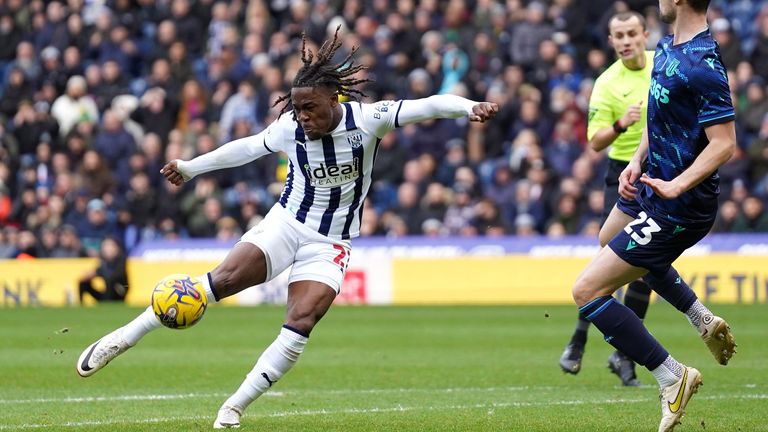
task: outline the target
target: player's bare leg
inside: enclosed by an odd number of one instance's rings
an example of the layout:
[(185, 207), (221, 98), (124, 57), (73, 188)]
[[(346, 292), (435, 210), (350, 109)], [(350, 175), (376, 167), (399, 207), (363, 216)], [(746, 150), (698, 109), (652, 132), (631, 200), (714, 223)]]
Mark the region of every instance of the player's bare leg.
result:
[[(239, 242), (222, 262), (212, 272), (197, 278), (203, 284), (209, 304), (215, 303), (221, 299), (235, 294), (247, 288), (265, 282), (267, 271), (267, 263), (264, 253), (255, 245), (245, 242)], [(143, 336), (163, 326), (156, 317), (150, 305), (140, 315), (124, 326), (117, 329), (93, 343), (82, 352), (76, 365), (76, 371), (80, 376), (85, 377), (91, 376), (105, 366), (115, 358), (136, 344)]]
[(214, 428), (237, 428), (240, 424), (240, 418), (247, 406), (272, 387), (296, 362), (303, 351), (311, 331), (328, 310), (335, 299), (336, 291), (329, 286), (319, 281), (295, 281), (289, 285), (286, 316), (285, 323), (277, 338), (262, 354), (254, 367), (237, 390), (221, 407), (214, 423)]

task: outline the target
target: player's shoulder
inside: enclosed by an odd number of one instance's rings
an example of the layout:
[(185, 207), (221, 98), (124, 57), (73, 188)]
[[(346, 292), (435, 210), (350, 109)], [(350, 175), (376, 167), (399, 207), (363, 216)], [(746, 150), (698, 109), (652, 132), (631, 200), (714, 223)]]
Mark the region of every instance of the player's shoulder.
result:
[(283, 113), (269, 124), (263, 131), (266, 135), (265, 139), (274, 142), (271, 140), (280, 140), (284, 138), (291, 137), (295, 135), (298, 124), (295, 119), (292, 111)]
[(711, 36), (708, 31), (704, 31), (689, 41), (683, 51), (691, 63), (695, 64), (714, 61), (720, 63), (719, 45)]
[(691, 72), (699, 76), (708, 75), (718, 78), (727, 77), (726, 70), (723, 64), (718, 44), (711, 36), (708, 31), (690, 41), (691, 45), (688, 51), (689, 60), (691, 64)]
[(278, 129), (282, 131), (287, 131), (291, 132), (296, 129), (297, 125), (293, 111), (292, 110), (281, 114), (281, 115), (270, 124), (270, 128), (274, 128)]

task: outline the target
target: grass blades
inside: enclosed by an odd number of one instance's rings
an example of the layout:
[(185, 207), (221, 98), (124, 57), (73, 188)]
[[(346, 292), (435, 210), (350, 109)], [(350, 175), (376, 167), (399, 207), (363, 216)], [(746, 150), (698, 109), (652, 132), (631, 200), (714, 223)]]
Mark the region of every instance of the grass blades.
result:
[[(576, 376), (564, 375), (556, 364), (576, 322), (576, 308), (563, 306), (496, 306), (492, 307), (334, 307), (312, 334), (307, 349), (296, 367), (247, 411), (240, 430), (279, 431), (651, 431), (657, 429), (660, 412), (657, 387), (651, 375), (642, 368), (637, 369), (643, 388), (624, 388), (605, 366), (612, 349), (592, 328), (581, 373)], [(73, 370), (79, 353), (93, 341), (136, 316), (141, 310), (118, 306), (102, 306), (85, 309), (2, 309), (0, 318), (0, 430), (53, 431), (209, 431), (219, 405), (238, 387), (260, 353), (278, 334), (284, 313), (280, 307), (235, 308), (211, 307), (199, 325), (184, 331), (162, 329), (153, 333), (94, 376), (83, 380)], [(689, 405), (682, 424), (675, 431), (768, 431), (768, 343), (768, 306), (712, 306), (713, 311), (728, 319), (740, 348), (728, 367), (719, 366), (683, 316), (667, 304), (651, 305), (646, 321), (650, 330), (678, 360), (701, 370), (705, 384)]]

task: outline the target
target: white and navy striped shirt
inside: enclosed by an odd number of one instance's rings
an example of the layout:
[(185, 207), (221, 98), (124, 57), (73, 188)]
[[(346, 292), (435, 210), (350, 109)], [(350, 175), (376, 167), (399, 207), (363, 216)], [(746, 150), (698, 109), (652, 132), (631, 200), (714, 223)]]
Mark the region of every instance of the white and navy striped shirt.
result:
[[(298, 221), (328, 237), (345, 240), (356, 237), (359, 232), (363, 201), (370, 187), (372, 169), (381, 136), (395, 128), (396, 111), (401, 102), (384, 101), (372, 105), (356, 103), (343, 103), (343, 116), (338, 126), (330, 133), (317, 140), (309, 140), (290, 112), (269, 128), (264, 145), (273, 151), (282, 150), (288, 155), (289, 171), (279, 203), (293, 214)], [(272, 148), (272, 144), (279, 145), (277, 149)]]
[(179, 161), (178, 166), (186, 179), (214, 169), (241, 165), (270, 153), (282, 151), (288, 155), (289, 171), (279, 204), (293, 214), (296, 220), (330, 238), (342, 240), (358, 237), (364, 200), (370, 187), (372, 169), (379, 143), (384, 134), (402, 125), (433, 118), (454, 118), (467, 115), (476, 103), (453, 95), (442, 95), (413, 101), (382, 101), (372, 104), (354, 102), (341, 104), (344, 114), (337, 127), (319, 140), (309, 140), (291, 112), (286, 113), (259, 134), (230, 142), (212, 152), (187, 162)]

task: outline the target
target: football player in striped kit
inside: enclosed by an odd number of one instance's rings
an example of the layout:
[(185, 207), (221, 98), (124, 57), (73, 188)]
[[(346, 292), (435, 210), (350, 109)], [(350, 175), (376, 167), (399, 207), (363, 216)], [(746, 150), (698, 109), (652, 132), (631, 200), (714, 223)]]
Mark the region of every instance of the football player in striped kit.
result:
[[(371, 171), (381, 137), (398, 127), (430, 119), (467, 117), (471, 121), (485, 122), (497, 113), (499, 107), (494, 103), (476, 102), (452, 95), (439, 95), (417, 100), (383, 101), (372, 104), (339, 101), (339, 96), (359, 96), (363, 94), (353, 87), (366, 81), (353, 77), (363, 66), (352, 63), (354, 50), (338, 65), (331, 60), (341, 45), (337, 31), (332, 40), (325, 41), (315, 54), (302, 45), (302, 65), (293, 81), (291, 91), (276, 103), (285, 102), (280, 117), (260, 133), (230, 142), (211, 152), (188, 161), (174, 160), (165, 165), (161, 171), (168, 181), (178, 185), (202, 173), (243, 165), (267, 154), (282, 151), (288, 155), (289, 171), (280, 200), (257, 226), (247, 232), (218, 267), (201, 277), (209, 302), (213, 303), (271, 279), (291, 266), (285, 323), (276, 339), (262, 354), (237, 391), (224, 402), (214, 423), (215, 428), (239, 427), (241, 416), (248, 405), (265, 392), (293, 366), (304, 349), (312, 330), (329, 308), (340, 289), (351, 250), (351, 239), (358, 236), (363, 203), (371, 183)], [(90, 376), (120, 354), (136, 344), (140, 338), (161, 325), (150, 307), (132, 321), (89, 346), (78, 359), (77, 370), (81, 376)], [(290, 102), (294, 110), (287, 111)]]

